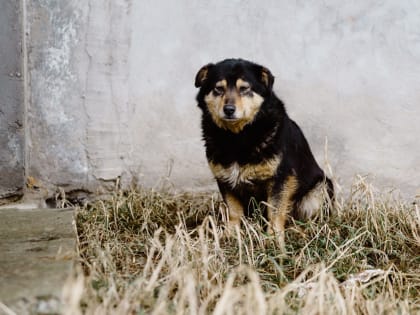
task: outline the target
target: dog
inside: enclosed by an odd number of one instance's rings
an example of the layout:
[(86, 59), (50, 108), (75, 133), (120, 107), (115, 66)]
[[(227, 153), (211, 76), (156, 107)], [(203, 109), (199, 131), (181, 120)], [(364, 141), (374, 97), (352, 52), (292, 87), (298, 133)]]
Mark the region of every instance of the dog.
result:
[(199, 90), (196, 99), (202, 112), (201, 125), (207, 160), (228, 210), (228, 230), (237, 229), (244, 215), (250, 215), (251, 208), (250, 204), (253, 199), (266, 204), (266, 216), (268, 223), (268, 233), (278, 235), (279, 243), (284, 244), (285, 225), (289, 215), (299, 219), (313, 218), (321, 211), (321, 207), (326, 198), (332, 199), (334, 194), (333, 184), (316, 162), (308, 143), (301, 129), (287, 114), (283, 103), (273, 91), (274, 75), (265, 67), (243, 59), (227, 59), (214, 64), (210, 63), (204, 66), (196, 74), (195, 85)]

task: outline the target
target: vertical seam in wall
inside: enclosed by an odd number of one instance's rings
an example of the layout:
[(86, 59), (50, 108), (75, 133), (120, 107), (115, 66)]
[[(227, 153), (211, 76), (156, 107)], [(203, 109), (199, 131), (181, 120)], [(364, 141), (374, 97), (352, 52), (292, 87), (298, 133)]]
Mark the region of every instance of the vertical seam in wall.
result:
[(29, 132), (28, 119), (29, 101), (30, 99), (29, 94), (30, 88), (29, 90), (28, 63), (27, 38), (29, 37), (29, 31), (27, 28), (27, 0), (21, 0), (22, 20), (21, 42), (22, 48), (22, 56), (23, 90), (23, 125), (24, 129), (23, 154), (24, 164), (23, 168), (24, 178), (23, 188), (23, 192), (26, 193), (26, 183), (28, 175), (29, 163), (28, 151), (29, 141)]

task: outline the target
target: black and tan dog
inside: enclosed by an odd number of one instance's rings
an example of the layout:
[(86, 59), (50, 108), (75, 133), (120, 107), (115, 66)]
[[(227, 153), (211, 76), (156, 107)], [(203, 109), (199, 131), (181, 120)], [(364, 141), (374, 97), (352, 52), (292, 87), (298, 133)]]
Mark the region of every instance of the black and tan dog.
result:
[(242, 59), (228, 59), (217, 63), (203, 66), (196, 75), (195, 86), (200, 88), (197, 98), (198, 104), (202, 111), (202, 129), (209, 166), (217, 181), (221, 193), (228, 209), (230, 227), (239, 226), (242, 215), (249, 214), (250, 200), (254, 198), (267, 204), (267, 214), (269, 232), (277, 234), (283, 243), (285, 224), (289, 213), (298, 218), (307, 218), (315, 216), (320, 210), (326, 191), (331, 199), (333, 195), (333, 185), (318, 165), (301, 130), (296, 123), (288, 117), (284, 105), (272, 90), (274, 77), (267, 68)]

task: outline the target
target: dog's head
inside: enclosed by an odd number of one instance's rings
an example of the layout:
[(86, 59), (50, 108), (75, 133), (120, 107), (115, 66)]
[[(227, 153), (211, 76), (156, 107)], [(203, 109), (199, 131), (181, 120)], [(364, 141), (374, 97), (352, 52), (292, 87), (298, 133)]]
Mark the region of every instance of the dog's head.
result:
[(203, 111), (208, 112), (216, 125), (221, 128), (229, 130), (235, 133), (239, 133), (246, 125), (253, 122), (266, 98), (271, 95), (274, 78), (268, 69), (264, 67), (248, 61), (240, 59), (227, 59), (218, 63), (205, 65), (198, 71), (195, 81), (195, 86), (200, 88), (197, 98), (199, 105)]

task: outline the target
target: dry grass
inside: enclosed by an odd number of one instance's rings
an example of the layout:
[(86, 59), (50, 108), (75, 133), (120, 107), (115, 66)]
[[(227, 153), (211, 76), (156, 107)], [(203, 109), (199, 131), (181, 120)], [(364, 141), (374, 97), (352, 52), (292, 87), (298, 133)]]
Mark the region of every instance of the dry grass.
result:
[(311, 222), (291, 222), (286, 232), (286, 252), (281, 251), (274, 240), (260, 228), (260, 217), (245, 221), (239, 235), (229, 238), (223, 237), (218, 198), (216, 194), (175, 194), (139, 189), (128, 192), (118, 191), (109, 201), (98, 201), (78, 210), (77, 217), (78, 246), (81, 269), (65, 286), (64, 298), (66, 314), (291, 314), (420, 314), (420, 211), (417, 205), (405, 203), (389, 194), (379, 194), (360, 176), (347, 200), (340, 201), (332, 214)]

